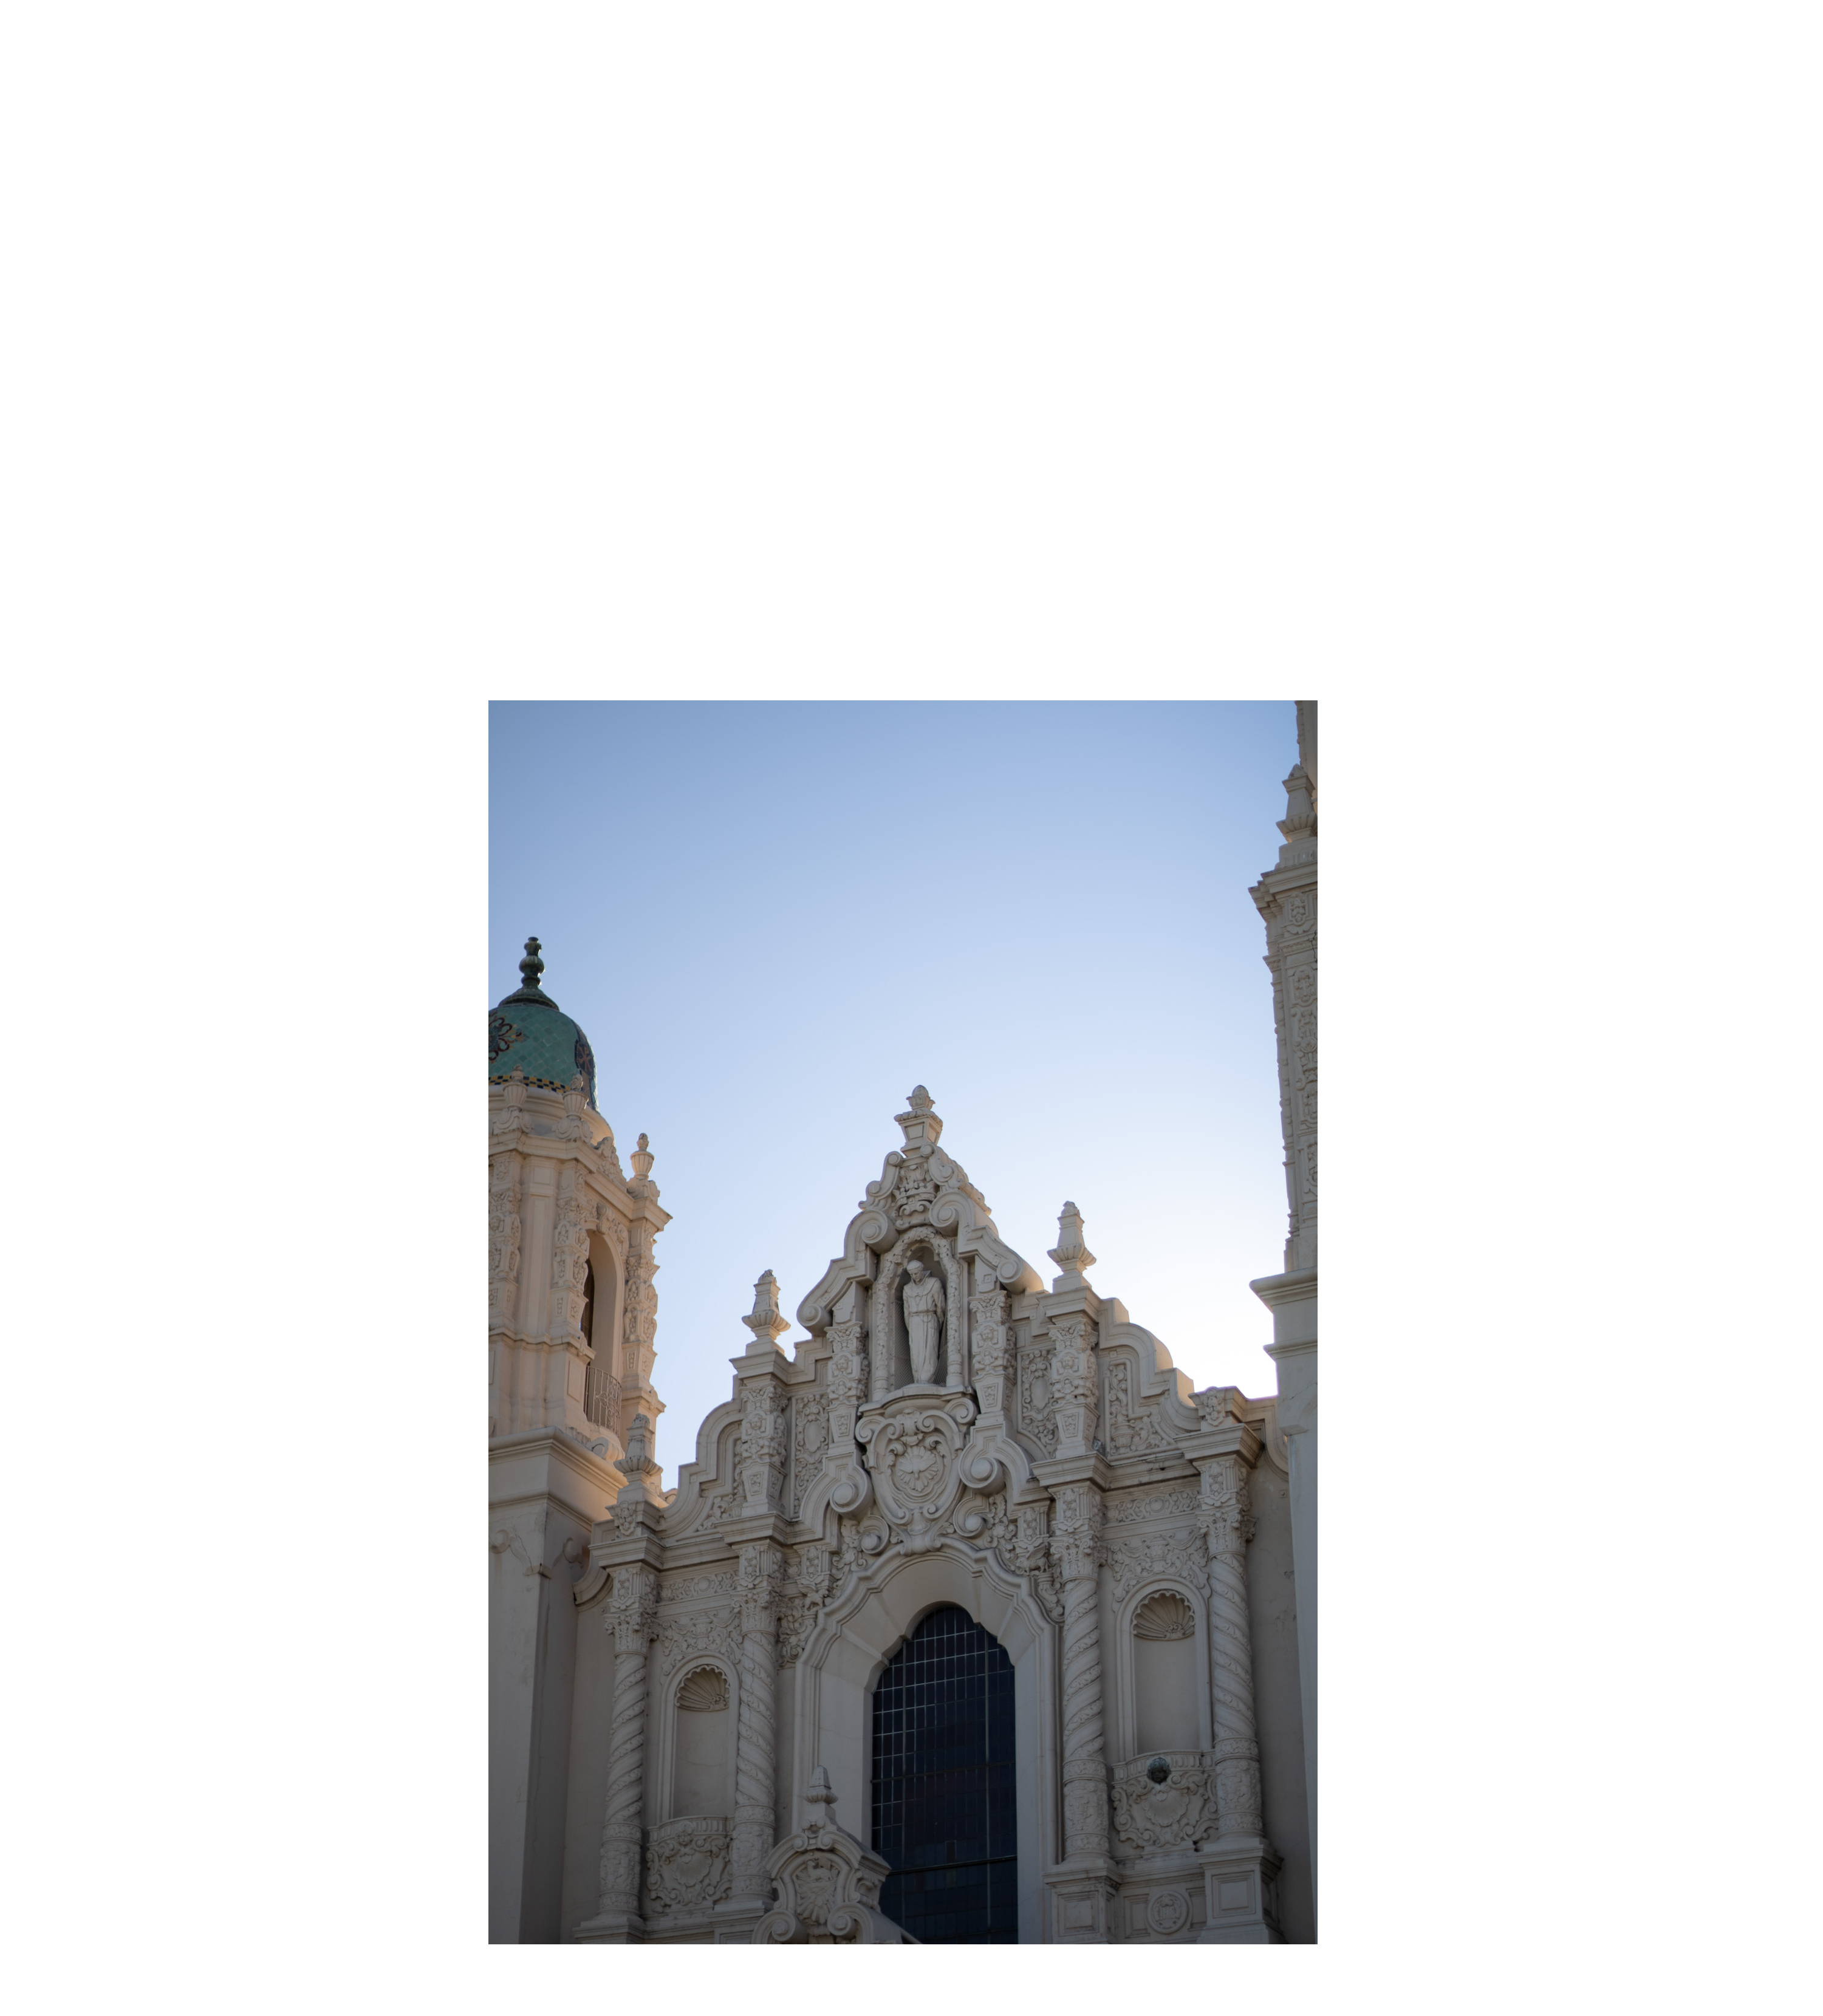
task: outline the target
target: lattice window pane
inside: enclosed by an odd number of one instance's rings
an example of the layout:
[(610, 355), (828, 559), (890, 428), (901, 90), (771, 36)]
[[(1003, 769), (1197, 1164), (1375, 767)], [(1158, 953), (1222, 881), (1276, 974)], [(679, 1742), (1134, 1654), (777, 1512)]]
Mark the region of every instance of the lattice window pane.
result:
[(928, 1615), (890, 1662), (875, 1690), (874, 1712), (873, 1844), (892, 1870), (881, 1899), (884, 1911), (925, 1943), (1014, 1943), (1018, 1939), (1012, 1668), (1004, 1649), (961, 1610), (950, 1607)]

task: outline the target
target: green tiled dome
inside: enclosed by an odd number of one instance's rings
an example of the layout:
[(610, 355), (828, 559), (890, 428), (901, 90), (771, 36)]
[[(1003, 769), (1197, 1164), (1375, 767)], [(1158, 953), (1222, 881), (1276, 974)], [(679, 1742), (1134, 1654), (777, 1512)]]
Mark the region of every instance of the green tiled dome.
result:
[(524, 983), (491, 1010), (489, 1031), (489, 1083), (506, 1082), (517, 1067), (531, 1085), (561, 1092), (579, 1070), (585, 1078), (589, 1106), (597, 1107), (594, 1055), (585, 1033), (539, 987), (537, 982), (544, 969), (537, 938), (528, 939), (520, 967)]

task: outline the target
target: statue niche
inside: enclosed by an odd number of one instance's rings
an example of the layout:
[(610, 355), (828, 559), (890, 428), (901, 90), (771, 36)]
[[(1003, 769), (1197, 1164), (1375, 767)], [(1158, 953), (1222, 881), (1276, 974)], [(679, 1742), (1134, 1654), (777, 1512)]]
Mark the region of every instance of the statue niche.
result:
[(874, 1341), (872, 1402), (908, 1385), (959, 1388), (963, 1384), (957, 1337), (959, 1314), (967, 1299), (950, 1243), (921, 1227), (902, 1237), (882, 1258), (870, 1301), (869, 1330)]
[(908, 1343), (909, 1361), (912, 1381), (917, 1384), (938, 1384), (946, 1297), (942, 1283), (921, 1258), (914, 1258), (909, 1262), (906, 1282), (901, 1297)]

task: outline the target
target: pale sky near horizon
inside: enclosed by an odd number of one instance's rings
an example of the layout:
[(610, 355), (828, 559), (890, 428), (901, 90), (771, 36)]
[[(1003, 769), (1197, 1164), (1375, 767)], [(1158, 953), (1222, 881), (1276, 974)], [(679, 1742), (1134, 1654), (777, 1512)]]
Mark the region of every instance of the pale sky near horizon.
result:
[(1269, 1316), (1246, 1284), (1281, 1265), (1285, 1211), (1269, 977), (1250, 884), (1276, 860), (1284, 775), (1297, 756), (1292, 702), (500, 702), (491, 707), (489, 1003), (514, 988), (524, 938), (542, 939), (545, 989), (588, 1033), (597, 1060), (599, 1102), (624, 1157), (646, 1131), (669, 1225), (660, 1237), (655, 1385), (666, 1407), (658, 1438), (667, 1484), (694, 1453), (697, 1425), (728, 1394), (757, 1276), (772, 1267), (789, 1316), (840, 1251), (845, 1228), (901, 1133), (893, 1121), (914, 1083), (925, 1083), (946, 1125), (942, 1143), (986, 1196), (1001, 1235), (1049, 1281), (1060, 1206), (1073, 1199), (1097, 1260), (1091, 1282), (1160, 1337), (1192, 1380), (1274, 1391)]

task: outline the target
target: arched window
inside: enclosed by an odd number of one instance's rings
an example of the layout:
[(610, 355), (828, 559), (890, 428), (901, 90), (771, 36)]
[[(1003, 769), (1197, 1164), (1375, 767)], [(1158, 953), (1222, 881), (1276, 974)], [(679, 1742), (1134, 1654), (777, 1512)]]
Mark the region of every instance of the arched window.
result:
[[(596, 1275), (592, 1257), (585, 1269), (582, 1329), (584, 1337), (589, 1342), (595, 1355), (588, 1368), (584, 1394), (584, 1411), (589, 1423), (618, 1437), (623, 1432), (620, 1414), (620, 1385), (612, 1373), (612, 1343), (611, 1334), (597, 1338), (594, 1334), (596, 1305)], [(604, 1309), (603, 1331), (612, 1333), (611, 1297)]]
[(1003, 1647), (961, 1609), (946, 1606), (926, 1616), (890, 1661), (874, 1690), (873, 1716), (873, 1845), (892, 1870), (881, 1897), (884, 1912), (924, 1943), (1016, 1943), (1018, 1937), (1012, 1666)]

